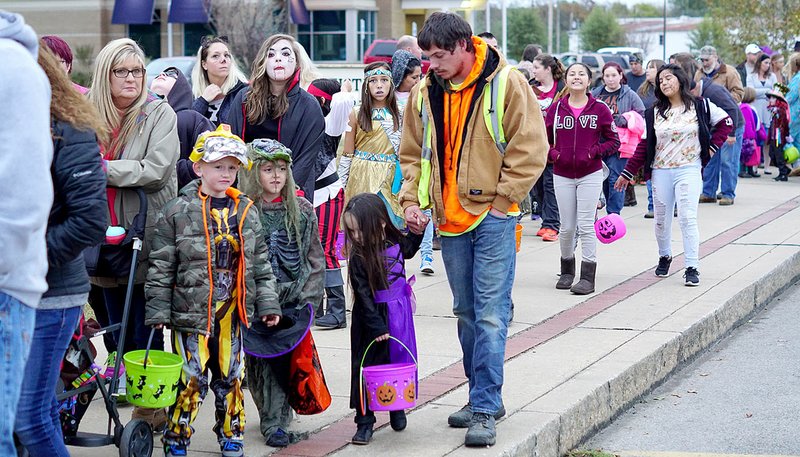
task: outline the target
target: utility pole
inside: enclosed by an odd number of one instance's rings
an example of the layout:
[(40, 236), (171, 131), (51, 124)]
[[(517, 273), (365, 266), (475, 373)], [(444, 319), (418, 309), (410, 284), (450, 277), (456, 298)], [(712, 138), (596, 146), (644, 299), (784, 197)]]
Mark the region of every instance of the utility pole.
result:
[(553, 54), (553, 6), (554, 0), (549, 0), (548, 7), (548, 53)]

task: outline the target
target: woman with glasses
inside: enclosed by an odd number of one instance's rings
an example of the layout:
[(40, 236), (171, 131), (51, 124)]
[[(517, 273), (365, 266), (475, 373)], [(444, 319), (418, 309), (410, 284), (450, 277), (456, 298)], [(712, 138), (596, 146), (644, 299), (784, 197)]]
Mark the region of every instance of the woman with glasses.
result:
[[(145, 298), (144, 285), (156, 216), (165, 204), (177, 195), (177, 183), (175, 169), (179, 148), (175, 113), (166, 101), (148, 93), (145, 87), (145, 56), (141, 48), (132, 40), (125, 38), (111, 41), (98, 54), (88, 98), (97, 109), (104, 124), (111, 135), (99, 143), (107, 172), (109, 218), (111, 225), (127, 228), (139, 210), (139, 199), (135, 189), (142, 188), (148, 197), (147, 224), (139, 265), (136, 270), (131, 305), (131, 313), (124, 348), (117, 348), (120, 353), (146, 348), (150, 329), (145, 323)], [(102, 288), (110, 323), (121, 322), (125, 299), (127, 278), (122, 279), (94, 277), (92, 283)], [(154, 428), (161, 427), (166, 423), (166, 415), (163, 410), (148, 410), (137, 407), (132, 417), (147, 420)], [(163, 337), (158, 330), (151, 347), (163, 349)]]
[(178, 189), (182, 188), (191, 181), (198, 178), (193, 169), (189, 156), (197, 139), (201, 133), (214, 130), (212, 122), (191, 108), (193, 100), (192, 91), (188, 81), (181, 71), (174, 67), (168, 67), (151, 82), (150, 90), (166, 100), (176, 113), (177, 117), (177, 127), (180, 144), (180, 156), (177, 163), (177, 171)]
[(196, 98), (193, 103), (192, 108), (207, 118), (216, 125), (227, 123), (227, 118), (233, 98), (247, 85), (247, 79), (237, 65), (236, 61), (231, 54), (228, 45), (227, 36), (218, 36), (220, 37), (203, 38), (197, 54), (197, 61), (192, 72), (193, 92)]
[(317, 174), (316, 163), (322, 148), (325, 121), (318, 101), (301, 87), (301, 74), (307, 70), (299, 57), (302, 47), (292, 36), (277, 34), (266, 39), (252, 63), (251, 86), (239, 92), (234, 100), (227, 120), (233, 133), (240, 136), (247, 144), (258, 138), (275, 139), (292, 150), (292, 174), (295, 181), (309, 201), (313, 200)]

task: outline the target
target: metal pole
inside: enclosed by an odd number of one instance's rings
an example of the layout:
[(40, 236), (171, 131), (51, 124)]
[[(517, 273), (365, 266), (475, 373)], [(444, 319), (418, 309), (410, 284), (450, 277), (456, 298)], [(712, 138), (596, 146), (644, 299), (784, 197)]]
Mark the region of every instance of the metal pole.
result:
[(507, 55), (507, 0), (501, 0), (501, 6), (502, 28), (502, 37), (503, 41), (502, 50), (504, 55)]
[(550, 0), (548, 3), (548, 53), (553, 55), (553, 6), (554, 0)]
[(668, 1), (664, 0), (663, 5), (663, 41), (662, 45), (663, 53), (662, 60), (666, 62), (667, 60), (666, 48), (667, 38), (666, 36), (667, 32), (667, 2)]
[(486, 1), (485, 12), (485, 30), (491, 32), (491, 19), (490, 21), (491, 13), (491, 2), (488, 0)]
[(560, 5), (560, 1), (556, 8), (556, 46), (555, 53), (561, 53), (561, 32)]
[[(170, 21), (167, 24), (167, 44), (168, 48), (167, 52), (169, 57), (173, 57), (174, 53), (173, 44), (173, 25)], [(167, 5), (167, 17), (169, 17), (169, 12), (171, 8), (171, 0), (168, 0)]]

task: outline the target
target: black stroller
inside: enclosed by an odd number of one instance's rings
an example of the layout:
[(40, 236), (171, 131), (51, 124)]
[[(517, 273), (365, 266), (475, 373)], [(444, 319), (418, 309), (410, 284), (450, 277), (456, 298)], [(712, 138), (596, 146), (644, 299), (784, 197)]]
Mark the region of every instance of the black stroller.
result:
[[(84, 253), (89, 276), (118, 278), (127, 277), (128, 281), (122, 321), (94, 332), (92, 336), (100, 336), (110, 332), (119, 331), (118, 352), (114, 364), (113, 374), (109, 380), (96, 371), (90, 378), (77, 388), (65, 390), (64, 386), (59, 386), (57, 396), (59, 402), (72, 397), (88, 394), (90, 399), (99, 390), (108, 415), (108, 426), (106, 434), (76, 431), (65, 436), (65, 443), (70, 446), (86, 447), (117, 446), (121, 457), (151, 457), (153, 450), (153, 434), (149, 424), (141, 419), (132, 420), (125, 425), (121, 422), (117, 406), (119, 375), (130, 312), (135, 273), (144, 237), (147, 214), (147, 199), (143, 190), (136, 189), (139, 199), (139, 210), (127, 231), (124, 239), (118, 244), (103, 244), (87, 249)], [(80, 357), (94, 358), (88, 335), (81, 334), (72, 344), (80, 353)], [(27, 456), (27, 451), (22, 451), (19, 456)]]

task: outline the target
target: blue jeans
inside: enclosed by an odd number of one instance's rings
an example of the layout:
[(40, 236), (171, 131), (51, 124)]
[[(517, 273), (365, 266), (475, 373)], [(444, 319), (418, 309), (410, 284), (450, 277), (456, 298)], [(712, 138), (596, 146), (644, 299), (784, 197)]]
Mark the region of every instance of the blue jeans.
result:
[(651, 180), (647, 180), (646, 185), (648, 193), (648, 212), (653, 212), (654, 210), (653, 201), (653, 197), (652, 184)]
[(454, 297), (454, 313), (458, 320), (458, 335), (462, 350), (465, 374), (469, 381), (469, 398), (473, 412), (493, 414), (499, 409), (502, 403), (501, 391), (503, 382), (504, 356), (511, 303), (510, 299), (513, 280), (513, 270), (515, 255), (515, 233), (516, 217), (498, 218), (488, 213), (482, 222), (470, 232), (457, 236), (442, 236), (442, 255), (451, 291)]
[(534, 187), (536, 194), (537, 201), (540, 202), (540, 207), (542, 223), (541, 227), (555, 230), (556, 232), (560, 232), (560, 223), (559, 210), (554, 189), (553, 164), (548, 164)]
[(736, 130), (736, 142), (733, 144), (724, 143), (717, 153), (710, 160), (703, 170), (703, 183), (702, 194), (709, 197), (715, 197), (719, 188), (723, 198), (734, 199), (738, 179), (738, 175), (744, 128), (741, 127)]
[(603, 159), (609, 169), (609, 175), (607, 181), (607, 190), (606, 197), (607, 203), (606, 210), (608, 214), (614, 213), (619, 215), (624, 205), (625, 191), (618, 191), (614, 189), (614, 185), (621, 173), (627, 163), (627, 159), (620, 157), (618, 152)]
[(55, 388), (60, 374), (60, 365), (72, 335), (77, 327), (82, 310), (81, 306), (64, 309), (37, 310), (35, 327), (29, 359), (25, 367), (25, 383), (22, 387), (15, 427), (15, 431), (22, 445), (24, 445), (32, 457), (69, 457), (69, 452), (64, 444), (59, 414), (57, 408)]
[(33, 335), (35, 320), (35, 309), (27, 306), (18, 300), (5, 293), (0, 291), (0, 351), (2, 355), (2, 363), (0, 363), (0, 418), (0, 456), (13, 456), (17, 455), (14, 443), (13, 435), (21, 386), (25, 378), (23, 374), (30, 349)]
[[(428, 262), (432, 262), (433, 257), (432, 256), (433, 249), (432, 248), (432, 243), (434, 235), (434, 223), (431, 219), (425, 229), (420, 247), (421, 260), (423, 263), (427, 260)], [(430, 209), (426, 210), (423, 210), (423, 213), (430, 218), (432, 214), (431, 210)]]

